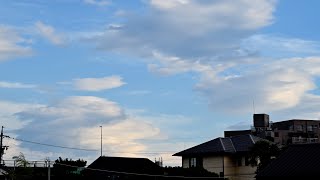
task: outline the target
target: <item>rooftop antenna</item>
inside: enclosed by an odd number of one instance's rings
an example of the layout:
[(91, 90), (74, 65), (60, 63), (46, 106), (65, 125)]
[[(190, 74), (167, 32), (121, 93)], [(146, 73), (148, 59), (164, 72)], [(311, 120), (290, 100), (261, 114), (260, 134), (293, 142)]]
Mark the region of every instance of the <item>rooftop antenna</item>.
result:
[(255, 115), (255, 103), (253, 98), (253, 111)]

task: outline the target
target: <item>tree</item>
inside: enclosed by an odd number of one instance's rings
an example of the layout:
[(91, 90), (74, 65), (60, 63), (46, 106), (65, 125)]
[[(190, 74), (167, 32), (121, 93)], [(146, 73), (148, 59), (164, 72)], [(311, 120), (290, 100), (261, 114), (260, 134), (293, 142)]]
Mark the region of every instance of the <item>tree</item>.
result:
[(15, 166), (17, 167), (13, 170), (9, 171), (7, 175), (10, 179), (15, 179), (17, 180), (24, 179), (22, 180), (31, 179), (33, 178), (33, 171), (32, 169), (28, 167), (29, 163), (26, 159), (23, 153), (20, 152), (20, 154), (16, 156), (13, 156), (12, 158), (15, 162)]
[(86, 166), (87, 161), (81, 160), (82, 159), (74, 160), (70, 159), (70, 161), (68, 158), (64, 159), (63, 160), (60, 156), (55, 162), (55, 163), (53, 166), (53, 173), (55, 176), (64, 177), (79, 177), (83, 174), (81, 174), (81, 170)]
[(24, 167), (24, 168), (28, 166), (29, 163), (28, 162), (25, 157), (23, 153), (19, 152), (21, 153), (17, 156), (13, 156), (12, 158), (15, 162), (17, 167)]
[(275, 158), (279, 155), (280, 151), (279, 147), (275, 144), (269, 141), (265, 140), (261, 140), (257, 142), (250, 148), (249, 161), (252, 166), (258, 165), (257, 169), (257, 173), (258, 172), (264, 168), (271, 162), (273, 158)]

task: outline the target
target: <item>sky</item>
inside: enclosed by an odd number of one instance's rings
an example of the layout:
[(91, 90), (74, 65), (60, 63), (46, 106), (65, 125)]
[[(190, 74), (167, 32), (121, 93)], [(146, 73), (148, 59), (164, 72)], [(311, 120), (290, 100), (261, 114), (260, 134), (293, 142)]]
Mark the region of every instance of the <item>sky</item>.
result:
[[(88, 164), (100, 156), (100, 137), (102, 131), (103, 141), (103, 155), (129, 157), (162, 158), (165, 166), (181, 166), (181, 157), (172, 157), (172, 154), (193, 146), (218, 137), (223, 137), (224, 130), (249, 129), (252, 124), (252, 114), (257, 113), (267, 113), (273, 122), (291, 119), (319, 119), (320, 93), (320, 38), (318, 20), (320, 2), (316, 0), (304, 1), (274, 0), (137, 0), (133, 1), (117, 0), (56, 0), (52, 1), (32, 0), (0, 0), (0, 125), (4, 126), (4, 134), (12, 138), (4, 138), (4, 144), (10, 146), (3, 158), (8, 160), (22, 152), (28, 160), (38, 160), (63, 158), (88, 160)], [(60, 148), (25, 142), (29, 141), (79, 149)]]

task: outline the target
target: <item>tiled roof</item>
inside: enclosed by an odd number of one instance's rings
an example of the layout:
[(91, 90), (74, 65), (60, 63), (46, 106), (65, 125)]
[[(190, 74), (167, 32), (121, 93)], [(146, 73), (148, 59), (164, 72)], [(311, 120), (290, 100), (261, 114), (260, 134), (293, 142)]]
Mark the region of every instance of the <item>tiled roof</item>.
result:
[(101, 156), (88, 166), (88, 168), (104, 170), (113, 171), (125, 172), (134, 173), (142, 173), (157, 174), (161, 174), (162, 172), (161, 168), (153, 162), (150, 160), (146, 158), (140, 158), (120, 157), (113, 157)]
[(319, 178), (320, 168), (320, 144), (317, 143), (313, 144), (301, 144), (293, 145), (289, 146), (287, 150), (282, 153), (278, 158), (274, 160), (266, 167), (258, 173), (256, 177), (260, 179), (266, 178), (267, 179), (271, 177), (285, 177), (310, 176), (308, 177), (318, 176)]
[(248, 149), (259, 140), (261, 140), (261, 138), (248, 134), (246, 135), (241, 135), (230, 137), (222, 138), (220, 137), (201, 144), (185, 150), (177, 153), (172, 156), (181, 156), (196, 155), (211, 154), (232, 153), (246, 152), (250, 150)]

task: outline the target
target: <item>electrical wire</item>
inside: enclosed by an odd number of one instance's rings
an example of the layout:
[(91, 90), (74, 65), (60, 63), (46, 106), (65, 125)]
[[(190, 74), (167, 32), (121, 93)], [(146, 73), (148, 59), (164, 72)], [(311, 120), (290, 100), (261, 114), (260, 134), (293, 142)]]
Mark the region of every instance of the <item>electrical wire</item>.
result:
[(77, 168), (81, 168), (96, 171), (105, 172), (121, 174), (130, 175), (140, 176), (157, 177), (171, 178), (175, 178), (192, 179), (223, 179), (225, 178), (217, 177), (194, 177), (178, 176), (173, 176), (161, 175), (145, 174), (135, 173), (119, 171), (106, 170), (102, 169), (98, 169), (85, 167), (81, 167), (69, 165), (64, 164), (60, 163), (55, 163), (64, 166)]
[(15, 140), (24, 142), (29, 143), (40, 145), (54, 147), (59, 148), (70, 149), (74, 150), (89, 151), (99, 151), (95, 149), (87, 149), (79, 148), (71, 147), (56, 145), (49, 144), (37, 142), (26, 140), (21, 139), (17, 138), (9, 137), (8, 135), (8, 138)]

